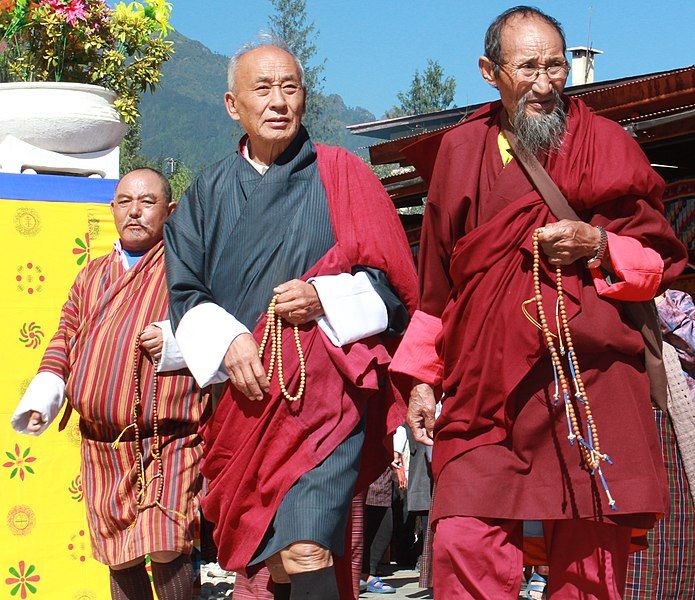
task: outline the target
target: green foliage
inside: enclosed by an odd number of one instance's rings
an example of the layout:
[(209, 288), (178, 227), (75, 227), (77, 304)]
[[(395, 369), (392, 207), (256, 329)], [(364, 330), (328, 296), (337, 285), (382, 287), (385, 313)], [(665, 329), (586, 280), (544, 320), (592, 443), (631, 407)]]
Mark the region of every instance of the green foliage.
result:
[(194, 177), (192, 171), (183, 163), (178, 162), (174, 172), (169, 177), (170, 184), (172, 189), (172, 196), (174, 201), (178, 202), (187, 188), (191, 185)]
[(6, 47), (0, 53), (0, 81), (59, 81), (96, 84), (109, 88), (117, 94), (115, 105), (126, 123), (134, 123), (138, 117), (138, 101), (141, 93), (147, 90), (153, 91), (159, 82), (161, 66), (173, 55), (173, 44), (163, 39), (171, 28), (168, 23), (171, 5), (164, 0), (148, 0), (117, 3), (113, 10), (102, 0), (18, 0), (12, 7), (0, 9), (0, 38)]
[(324, 111), (326, 100), (322, 92), (325, 79), (323, 75), (325, 68), (326, 60), (312, 66), (309, 65), (316, 55), (317, 48), (313, 41), (319, 33), (313, 22), (307, 22), (306, 5), (306, 0), (270, 0), (277, 13), (269, 17), (269, 24), (272, 34), (285, 41), (290, 49), (300, 61), (304, 69), (304, 83), (307, 91), (306, 102), (306, 111), (303, 122), (312, 134), (320, 137), (328, 125), (321, 120)]
[(455, 77), (444, 78), (444, 73), (440, 64), (436, 61), (428, 59), (428, 65), (423, 74), (416, 70), (410, 89), (406, 92), (400, 92), (396, 95), (401, 105), (392, 108), (385, 114), (385, 118), (391, 118), (409, 115), (417, 115), (448, 109), (453, 102), (456, 86)]
[(121, 176), (137, 168), (148, 167), (158, 169), (159, 165), (141, 153), (141, 126), (139, 121), (136, 121), (129, 126), (128, 131), (121, 142), (120, 146), (119, 163), (119, 171)]

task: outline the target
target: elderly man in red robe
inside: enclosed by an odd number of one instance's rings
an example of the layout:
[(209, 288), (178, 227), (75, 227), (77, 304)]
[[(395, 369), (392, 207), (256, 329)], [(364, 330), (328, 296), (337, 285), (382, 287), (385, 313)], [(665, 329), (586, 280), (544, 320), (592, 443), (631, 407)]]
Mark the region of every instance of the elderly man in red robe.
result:
[(275, 598), (331, 600), (353, 597), (350, 569), (334, 569), (337, 556), (346, 562), (347, 522), (354, 490), (365, 487), (391, 463), (385, 443), (387, 409), (393, 405), (386, 371), (395, 342), (405, 328), (416, 293), (415, 272), (407, 242), (395, 210), (383, 187), (362, 160), (339, 148), (315, 145), (301, 122), (305, 94), (301, 64), (279, 41), (266, 40), (237, 52), (230, 62), (226, 108), (247, 132), (234, 153), (201, 173), (166, 226), (167, 274), (176, 337), (192, 373), (201, 386), (229, 381), (213, 416), (204, 431), (206, 445), (203, 472), (211, 481), (202, 509), (214, 524), (220, 564), (227, 569), (254, 569), (266, 563), (276, 584)]
[(80, 416), (81, 448), (81, 470), (93, 556), (110, 567), (111, 596), (115, 600), (152, 600), (153, 594), (145, 564), (146, 554), (152, 558), (151, 570), (157, 597), (163, 600), (189, 600), (193, 595), (191, 555), (202, 479), (198, 468), (202, 453), (202, 441), (197, 431), (203, 409), (201, 395), (183, 361), (169, 324), (162, 229), (173, 206), (169, 181), (160, 173), (148, 168), (135, 170), (123, 176), (117, 185), (111, 207), (119, 238), (110, 254), (93, 260), (78, 274), (62, 309), (59, 326), (44, 355), (38, 373), (28, 387), (11, 419), (16, 431), (40, 435), (56, 417), (67, 396), (69, 403), (60, 425), (64, 425), (73, 407)]
[[(664, 185), (634, 141), (616, 124), (593, 114), (581, 100), (562, 96), (569, 68), (564, 35), (558, 21), (531, 7), (515, 7), (500, 15), (489, 27), (479, 65), (483, 79), (499, 90), (501, 101), (489, 103), (442, 137), (405, 150), (422, 174), (431, 178), (420, 249), (420, 303), (391, 368), (414, 379), (407, 417), (417, 440), (432, 445), (436, 493), (431, 515), (434, 526), (434, 586), (436, 598), (517, 598), (522, 572), (522, 520), (542, 520), (550, 568), (549, 597), (620, 599), (633, 528), (648, 528), (668, 509), (666, 482), (652, 412), (642, 336), (625, 316), (624, 302), (648, 301), (679, 274), (687, 256), (663, 216), (661, 197)], [(517, 135), (520, 151), (536, 157), (582, 220), (556, 220), (509, 147), (508, 129)], [(442, 393), (442, 413), (434, 422), (436, 391)], [(561, 288), (556, 279), (556, 267), (561, 266)], [(547, 350), (546, 342), (558, 349), (554, 356)], [(542, 317), (534, 312), (538, 302), (544, 310)]]

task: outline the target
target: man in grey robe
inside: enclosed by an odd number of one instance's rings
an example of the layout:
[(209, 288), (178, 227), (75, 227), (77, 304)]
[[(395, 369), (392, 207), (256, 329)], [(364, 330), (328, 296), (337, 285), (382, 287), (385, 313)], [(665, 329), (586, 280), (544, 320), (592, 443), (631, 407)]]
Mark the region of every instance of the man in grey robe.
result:
[[(181, 351), (200, 387), (230, 380), (205, 436), (208, 447), (203, 471), (212, 481), (203, 508), (214, 523), (222, 566), (235, 569), (266, 563), (276, 584), (275, 598), (312, 598), (327, 600), (340, 597), (332, 557), (342, 555), (350, 503), (360, 471), (381, 468), (364, 454), (379, 425), (378, 413), (385, 433), (385, 413), (372, 398), (382, 397), (391, 342), (383, 336), (403, 334), (415, 292), (414, 270), (405, 238), (393, 207), (378, 181), (359, 159), (340, 149), (314, 146), (301, 123), (305, 94), (301, 64), (282, 44), (268, 43), (242, 49), (230, 62), (226, 109), (247, 131), (235, 153), (203, 172), (190, 188), (165, 230), (171, 313)], [(275, 312), (289, 327), (296, 326), (306, 360), (306, 390), (300, 402), (286, 402), (266, 373), (258, 345), (263, 329), (255, 324), (275, 295)], [(294, 344), (283, 345), (285, 378), (296, 388), (301, 371), (288, 355)]]

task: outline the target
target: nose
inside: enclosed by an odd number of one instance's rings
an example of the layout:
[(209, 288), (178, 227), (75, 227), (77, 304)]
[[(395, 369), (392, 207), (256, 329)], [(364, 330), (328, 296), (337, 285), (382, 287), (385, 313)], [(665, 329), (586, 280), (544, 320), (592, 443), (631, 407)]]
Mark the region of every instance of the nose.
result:
[(537, 77), (533, 83), (532, 88), (536, 94), (543, 96), (547, 95), (551, 93), (552, 86), (550, 78), (545, 70), (540, 70)]
[(142, 208), (141, 203), (137, 200), (135, 200), (130, 203), (128, 211), (128, 215), (132, 218), (136, 218), (140, 217), (142, 212)]
[(271, 87), (270, 100), (269, 105), (273, 110), (280, 111), (285, 109), (287, 105), (285, 95), (280, 85), (274, 85)]

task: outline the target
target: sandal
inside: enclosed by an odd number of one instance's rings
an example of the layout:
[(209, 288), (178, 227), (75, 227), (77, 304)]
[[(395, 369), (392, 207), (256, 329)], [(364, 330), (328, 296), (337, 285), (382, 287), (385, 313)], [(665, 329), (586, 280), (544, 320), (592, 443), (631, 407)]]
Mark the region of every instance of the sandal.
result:
[(534, 600), (543, 600), (545, 597), (545, 591), (547, 584), (547, 580), (541, 575), (537, 573), (533, 573), (529, 579), (527, 584), (526, 593), (527, 598)]
[(392, 594), (396, 592), (395, 588), (385, 583), (378, 577), (372, 577), (367, 583), (366, 593), (387, 594)]

